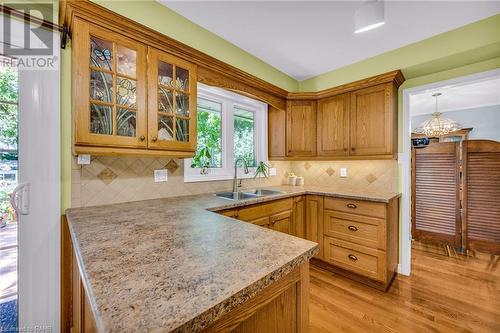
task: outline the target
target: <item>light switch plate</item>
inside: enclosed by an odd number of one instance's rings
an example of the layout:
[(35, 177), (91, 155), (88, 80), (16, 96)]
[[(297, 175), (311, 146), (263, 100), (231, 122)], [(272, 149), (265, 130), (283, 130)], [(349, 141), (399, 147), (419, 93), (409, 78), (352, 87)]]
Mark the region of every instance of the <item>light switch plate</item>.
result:
[(78, 155), (77, 160), (77, 164), (80, 165), (89, 165), (91, 162), (91, 156), (86, 154), (82, 154), (84, 155)]
[(340, 177), (347, 177), (347, 168), (343, 167), (345, 168), (340, 168)]
[(273, 167), (271, 168), (269, 168), (269, 175), (272, 176), (276, 176), (277, 174), (277, 169)]
[(166, 169), (162, 169), (158, 170), (154, 170), (154, 181), (157, 182), (166, 182), (168, 179), (168, 173)]

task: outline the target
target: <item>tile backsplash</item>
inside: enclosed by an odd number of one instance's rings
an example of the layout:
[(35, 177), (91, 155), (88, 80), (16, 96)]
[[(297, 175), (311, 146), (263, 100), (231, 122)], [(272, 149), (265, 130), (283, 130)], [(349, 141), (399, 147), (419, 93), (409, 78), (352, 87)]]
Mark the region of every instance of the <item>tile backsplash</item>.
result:
[[(73, 159), (72, 182), (72, 207), (81, 207), (175, 196), (231, 190), (232, 180), (185, 183), (183, 161), (169, 158), (106, 157), (93, 157), (90, 165), (77, 165), (76, 158)], [(266, 179), (244, 179), (242, 183), (244, 188), (281, 185), (285, 182), (288, 172), (292, 171), (296, 174), (305, 177), (305, 185), (334, 186), (340, 189), (367, 189), (375, 191), (397, 191), (398, 185), (398, 168), (397, 161), (295, 161), (291, 162), (277, 161), (270, 162), (277, 170), (277, 175)], [(153, 176), (154, 170), (169, 168), (168, 182), (155, 183)], [(347, 178), (340, 177), (340, 168), (347, 168)]]
[[(232, 187), (232, 180), (184, 183), (184, 164), (182, 160), (167, 158), (108, 157), (97, 156), (92, 158), (91, 165), (78, 165), (73, 157), (72, 174), (72, 198), (71, 203), (72, 207), (81, 207), (158, 198), (223, 191), (230, 191)], [(244, 188), (281, 185), (290, 169), (290, 162), (274, 162), (270, 163), (277, 169), (277, 175), (266, 179), (245, 179), (241, 182)], [(168, 168), (168, 182), (155, 183), (153, 175), (155, 170)], [(167, 166), (171, 160), (175, 161), (179, 168), (172, 167), (172, 163)]]
[[(294, 161), (291, 165), (291, 169), (297, 176), (303, 176), (307, 185), (326, 186), (333, 186), (340, 189), (367, 189), (373, 191), (377, 191), (394, 192), (398, 191), (398, 163), (394, 160), (360, 160), (358, 161)], [(340, 177), (340, 168), (347, 168), (347, 177)]]

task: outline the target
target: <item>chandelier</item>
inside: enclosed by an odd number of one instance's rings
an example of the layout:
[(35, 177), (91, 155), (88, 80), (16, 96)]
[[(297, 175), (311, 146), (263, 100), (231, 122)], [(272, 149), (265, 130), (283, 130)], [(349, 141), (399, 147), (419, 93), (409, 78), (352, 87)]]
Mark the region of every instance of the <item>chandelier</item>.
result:
[(441, 93), (436, 93), (431, 96), (435, 97), (436, 102), (435, 111), (432, 115), (432, 118), (425, 121), (415, 128), (413, 132), (419, 134), (423, 134), (429, 137), (440, 137), (452, 132), (462, 129), (462, 126), (457, 122), (453, 120), (446, 118), (442, 118), (440, 112), (438, 112), (438, 97), (442, 95)]

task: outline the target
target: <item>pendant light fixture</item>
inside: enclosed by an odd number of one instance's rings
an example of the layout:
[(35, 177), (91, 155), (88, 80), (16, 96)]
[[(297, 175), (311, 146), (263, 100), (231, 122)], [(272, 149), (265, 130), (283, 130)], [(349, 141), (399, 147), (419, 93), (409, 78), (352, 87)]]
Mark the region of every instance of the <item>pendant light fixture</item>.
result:
[(366, 0), (355, 12), (354, 18), (355, 26), (355, 34), (360, 33), (377, 28), (385, 24), (384, 13), (384, 4), (383, 0)]
[(431, 96), (435, 97), (435, 111), (432, 115), (432, 118), (425, 121), (415, 128), (413, 132), (419, 134), (423, 134), (429, 137), (440, 137), (452, 132), (462, 129), (462, 126), (457, 122), (453, 120), (446, 118), (442, 118), (440, 112), (438, 112), (438, 97), (442, 95), (442, 93), (435, 93)]

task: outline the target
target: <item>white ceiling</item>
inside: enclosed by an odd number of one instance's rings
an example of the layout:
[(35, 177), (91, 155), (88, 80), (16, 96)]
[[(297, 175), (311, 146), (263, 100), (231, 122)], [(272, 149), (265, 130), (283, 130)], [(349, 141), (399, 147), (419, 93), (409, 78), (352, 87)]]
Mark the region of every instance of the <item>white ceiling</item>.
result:
[(435, 98), (431, 95), (437, 92), (443, 93), (438, 98), (438, 112), (446, 112), (467, 109), (474, 109), (486, 106), (500, 105), (500, 76), (498, 78), (483, 80), (467, 84), (443, 87), (436, 89), (431, 89), (421, 93), (410, 96), (410, 112), (412, 117), (425, 114), (432, 114), (435, 110)]
[(385, 1), (385, 18), (386, 24), (379, 28), (359, 34), (354, 34), (354, 12), (363, 2), (358, 0), (344, 1), (222, 1), (182, 1), (158, 0), (163, 4), (201, 26), (225, 39), (298, 80), (309, 78), (395, 49), (488, 17), (500, 12), (500, 1)]

